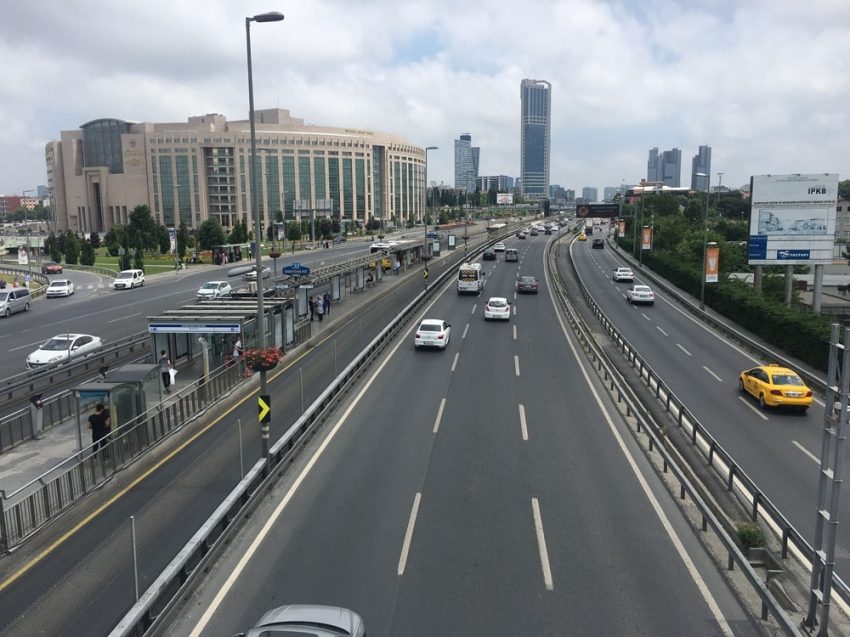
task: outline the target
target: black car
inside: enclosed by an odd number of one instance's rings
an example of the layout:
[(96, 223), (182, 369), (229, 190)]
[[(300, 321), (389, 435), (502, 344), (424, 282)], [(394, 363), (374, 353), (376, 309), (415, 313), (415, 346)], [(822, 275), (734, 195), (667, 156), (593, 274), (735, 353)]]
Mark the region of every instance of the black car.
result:
[(339, 235), (334, 238), (334, 243), (339, 243), (347, 241), (347, 238), (343, 235)]
[(592, 248), (599, 249), (604, 249), (604, 240), (602, 239), (594, 239), (592, 242)]
[(483, 260), (496, 260), (497, 256), (494, 250), (490, 249), (487, 250), (483, 252)]

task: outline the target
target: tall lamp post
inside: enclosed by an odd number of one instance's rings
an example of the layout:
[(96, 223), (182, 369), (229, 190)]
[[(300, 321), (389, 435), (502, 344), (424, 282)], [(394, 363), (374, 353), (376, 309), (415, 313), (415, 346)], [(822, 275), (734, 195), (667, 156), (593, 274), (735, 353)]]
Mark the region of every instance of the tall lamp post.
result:
[[(250, 30), (251, 21), (259, 23), (281, 21), (285, 18), (281, 12), (268, 12), (245, 18), (247, 51), (250, 138), (251, 146), (251, 170), (252, 190), (251, 199), (254, 218), (255, 262), (257, 289), (257, 315), (256, 319), (257, 337), (257, 346), (259, 350), (265, 349), (265, 325), (263, 283), (261, 259), (261, 226), (258, 202), (259, 196), (256, 163), (257, 156), (253, 88)], [(263, 456), (268, 460), (270, 453), (269, 428), (268, 423), (262, 423), (261, 428), (261, 435), (263, 451)], [(267, 370), (260, 370), (260, 396), (267, 396)]]
[(428, 181), (428, 150), (436, 150), (439, 148), (435, 146), (430, 146), (425, 148), (425, 175), (424, 173), (425, 181), (425, 215), (424, 213), (425, 230), (424, 251), (423, 255), (429, 255), (428, 246), (428, 208), (427, 203)]
[(704, 233), (703, 254), (701, 270), (701, 283), (700, 306), (701, 311), (705, 311), (705, 292), (706, 270), (708, 239), (708, 215), (710, 192), (710, 174), (702, 173), (695, 173), (696, 176), (706, 177), (707, 182), (706, 195), (706, 206), (704, 222)]

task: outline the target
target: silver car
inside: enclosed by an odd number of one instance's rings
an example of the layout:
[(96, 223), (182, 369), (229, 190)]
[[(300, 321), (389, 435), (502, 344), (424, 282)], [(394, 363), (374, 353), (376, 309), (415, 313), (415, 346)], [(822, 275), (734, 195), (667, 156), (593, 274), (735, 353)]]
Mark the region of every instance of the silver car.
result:
[(237, 637), (286, 636), (299, 637), (366, 637), (365, 626), (361, 617), (353, 611), (338, 607), (314, 605), (289, 605), (274, 609), (266, 613), (248, 633), (240, 633)]

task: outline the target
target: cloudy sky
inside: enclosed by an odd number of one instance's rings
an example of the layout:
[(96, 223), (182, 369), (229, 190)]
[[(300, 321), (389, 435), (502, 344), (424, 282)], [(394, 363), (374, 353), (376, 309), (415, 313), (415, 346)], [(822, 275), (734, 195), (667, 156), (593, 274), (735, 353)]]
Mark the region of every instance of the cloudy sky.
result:
[(237, 120), (248, 116), (244, 17), (273, 10), (285, 13), (285, 21), (251, 26), (256, 108), (281, 107), (312, 124), (367, 129), (401, 135), (421, 146), (439, 146), (429, 154), (429, 179), (453, 185), (453, 139), (466, 132), (481, 149), (480, 174), (519, 175), (519, 84), (524, 77), (552, 82), (551, 182), (573, 189), (635, 183), (645, 176), (649, 148), (682, 149), (682, 185), (688, 185), (692, 158), (701, 144), (713, 147), (712, 182), (739, 187), (753, 174), (836, 172), (847, 179), (850, 168), (850, 4), (847, 0), (491, 0), (486, 2), (463, 0), (245, 0), (238, 2), (219, 0), (3, 0), (0, 11), (0, 194), (17, 194), (45, 183), (44, 143), (95, 118), (112, 117), (134, 121), (179, 122), (192, 115), (216, 112)]

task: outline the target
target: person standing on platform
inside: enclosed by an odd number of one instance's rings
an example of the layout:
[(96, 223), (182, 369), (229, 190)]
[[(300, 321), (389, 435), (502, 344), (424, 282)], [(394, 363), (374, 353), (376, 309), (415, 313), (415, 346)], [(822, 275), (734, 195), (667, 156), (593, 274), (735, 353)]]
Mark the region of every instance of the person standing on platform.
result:
[(171, 383), (171, 377), (170, 372), (172, 365), (165, 349), (161, 350), (161, 356), (159, 360), (161, 375), (164, 387), (165, 393), (171, 393), (170, 387)]
[(331, 307), (331, 296), (329, 292), (325, 292), (323, 299), (323, 303), (324, 313), (329, 316)]
[(109, 435), (111, 428), (111, 422), (109, 414), (105, 409), (103, 403), (97, 403), (95, 407), (95, 412), (88, 417), (87, 428), (92, 431), (92, 438), (93, 448), (92, 455), (96, 457), (99, 449), (104, 449), (104, 457), (108, 458), (108, 451), (106, 451), (106, 447), (109, 442)]
[(319, 321), (322, 322), (324, 314), (324, 304), (322, 296), (318, 296), (315, 301), (316, 307), (316, 312), (318, 316)]

